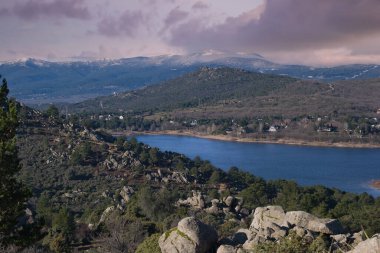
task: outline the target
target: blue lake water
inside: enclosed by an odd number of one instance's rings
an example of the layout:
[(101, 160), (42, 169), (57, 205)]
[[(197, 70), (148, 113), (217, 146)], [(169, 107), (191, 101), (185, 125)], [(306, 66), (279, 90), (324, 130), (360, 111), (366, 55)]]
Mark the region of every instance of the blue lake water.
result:
[(367, 192), (375, 196), (380, 196), (380, 191), (369, 187), (369, 181), (376, 179), (380, 179), (380, 149), (325, 148), (323, 147), (312, 147), (271, 144), (245, 143), (212, 140), (193, 137), (162, 135), (140, 135), (137, 139), (153, 147), (157, 147), (164, 151), (171, 151), (181, 153), (191, 158), (199, 156), (204, 160), (209, 160), (216, 166), (226, 170), (233, 166), (251, 172), (255, 175), (260, 176), (266, 179), (283, 179), (294, 180), (302, 185), (317, 185), (317, 184), (357, 193)]

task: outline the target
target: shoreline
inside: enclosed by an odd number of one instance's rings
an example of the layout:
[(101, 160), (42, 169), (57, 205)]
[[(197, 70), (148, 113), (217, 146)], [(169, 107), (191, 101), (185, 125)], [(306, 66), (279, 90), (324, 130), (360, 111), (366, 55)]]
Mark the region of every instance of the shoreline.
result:
[(272, 144), (290, 145), (297, 146), (322, 147), (345, 148), (359, 148), (378, 149), (380, 148), (380, 144), (360, 143), (351, 143), (343, 142), (331, 143), (320, 141), (313, 141), (311, 142), (302, 140), (292, 139), (265, 140), (260, 139), (248, 138), (236, 137), (225, 135), (218, 135), (202, 134), (194, 132), (189, 131), (173, 130), (165, 130), (163, 131), (127, 131), (111, 132), (112, 135), (119, 136), (124, 135), (128, 136), (139, 135), (161, 135), (184, 136), (193, 137), (207, 139), (211, 140), (224, 141), (246, 143)]
[[(364, 144), (338, 143), (314, 142), (309, 142), (298, 140), (287, 139), (273, 140), (258, 140), (250, 138), (239, 138), (230, 136), (214, 135), (201, 134), (189, 131), (166, 130), (164, 131), (142, 131), (144, 132), (136, 131), (125, 131), (111, 132), (112, 135), (117, 136), (123, 136), (146, 135), (153, 135), (184, 136), (200, 138), (219, 141), (237, 142), (244, 143), (274, 144), (285, 145), (302, 146), (315, 147), (338, 148), (351, 148), (374, 149), (379, 149), (380, 145)], [(376, 192), (380, 192), (380, 180), (374, 179), (366, 183), (368, 188), (373, 190)]]

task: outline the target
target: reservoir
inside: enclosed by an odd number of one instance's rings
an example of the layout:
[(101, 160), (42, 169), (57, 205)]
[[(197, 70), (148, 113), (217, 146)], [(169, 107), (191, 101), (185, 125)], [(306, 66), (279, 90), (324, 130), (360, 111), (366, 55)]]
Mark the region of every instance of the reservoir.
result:
[(141, 135), (135, 137), (140, 141), (152, 147), (157, 147), (163, 151), (171, 151), (181, 153), (191, 158), (199, 156), (204, 160), (209, 160), (214, 165), (227, 171), (230, 167), (235, 166), (243, 170), (248, 171), (267, 180), (274, 179), (282, 179), (293, 180), (303, 186), (322, 185), (332, 188), (337, 188), (346, 191), (357, 193), (367, 192), (374, 196), (380, 196), (380, 191), (369, 187), (371, 180), (380, 180), (380, 149), (340, 148), (298, 146), (275, 144), (247, 143), (222, 141), (212, 140), (193, 137), (165, 135)]

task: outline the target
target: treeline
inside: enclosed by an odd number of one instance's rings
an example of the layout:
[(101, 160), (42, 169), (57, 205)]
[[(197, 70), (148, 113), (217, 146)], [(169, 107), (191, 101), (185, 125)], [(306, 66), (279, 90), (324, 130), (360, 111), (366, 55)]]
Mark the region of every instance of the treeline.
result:
[(222, 118), (181, 118), (164, 116), (158, 117), (123, 115), (114, 115), (82, 114), (79, 116), (72, 116), (78, 123), (89, 129), (103, 129), (116, 130), (139, 131), (137, 132), (150, 131), (179, 130), (189, 130), (201, 133), (217, 135), (230, 135), (250, 138), (266, 138), (270, 132), (270, 138), (281, 138), (285, 137), (299, 139), (307, 141), (348, 142), (367, 142), (380, 143), (380, 119), (356, 116), (344, 117), (334, 117), (334, 115), (324, 116), (318, 116), (304, 115), (296, 117), (288, 118), (281, 116), (249, 117), (235, 118), (226, 117)]

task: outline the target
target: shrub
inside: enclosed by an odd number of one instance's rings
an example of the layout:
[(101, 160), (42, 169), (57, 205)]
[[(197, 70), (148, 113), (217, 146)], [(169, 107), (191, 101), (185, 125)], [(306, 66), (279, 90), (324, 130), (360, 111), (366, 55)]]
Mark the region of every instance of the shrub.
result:
[(161, 251), (158, 242), (160, 235), (161, 234), (154, 234), (144, 240), (137, 248), (136, 253), (161, 253)]

